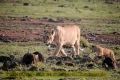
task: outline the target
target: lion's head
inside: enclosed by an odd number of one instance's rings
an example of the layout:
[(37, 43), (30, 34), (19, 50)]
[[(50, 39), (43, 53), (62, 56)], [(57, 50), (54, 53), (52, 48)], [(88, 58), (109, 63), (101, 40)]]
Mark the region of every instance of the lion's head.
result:
[(54, 38), (54, 30), (49, 30), (51, 31), (47, 30), (44, 30), (43, 41), (45, 43), (47, 44), (45, 45), (49, 45), (53, 42)]
[[(100, 58), (103, 57), (101, 55), (103, 55), (103, 52), (101, 52), (102, 51), (102, 47), (99, 46), (99, 45), (92, 45), (91, 49), (92, 49), (92, 52), (95, 53), (95, 59), (96, 57), (100, 57)], [(102, 54), (101, 54), (102, 53)]]
[(97, 53), (101, 52), (100, 51), (99, 49), (101, 49), (97, 46), (99, 45), (92, 45), (91, 50), (92, 48), (92, 52)]

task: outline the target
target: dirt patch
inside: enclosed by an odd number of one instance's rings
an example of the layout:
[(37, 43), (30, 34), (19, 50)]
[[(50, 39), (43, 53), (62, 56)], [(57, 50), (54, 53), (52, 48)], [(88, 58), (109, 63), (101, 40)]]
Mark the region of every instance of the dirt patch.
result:
[(120, 34), (116, 32), (114, 32), (110, 34), (101, 34), (103, 33), (99, 34), (95, 33), (90, 33), (86, 35), (83, 36), (87, 38), (89, 42), (96, 43), (109, 44), (120, 44)]
[[(52, 28), (58, 25), (64, 25), (62, 26), (67, 25), (75, 24), (82, 25), (86, 23), (80, 23), (82, 19), (76, 19), (60, 18), (55, 18), (57, 19), (51, 18), (47, 18), (47, 17), (36, 19), (29, 18), (28, 15), (26, 18), (26, 16), (21, 18), (13, 17), (8, 16), (7, 18), (3, 17), (0, 17), (0, 41), (7, 42), (19, 42), (36, 41), (42, 41), (43, 30), (46, 29)], [(116, 32), (117, 33), (105, 34), (101, 32), (96, 32), (94, 33), (89, 33), (85, 35), (82, 35), (87, 39), (88, 39), (89, 42), (96, 43), (100, 43), (109, 44), (107, 43), (114, 44), (120, 44), (120, 34)], [(23, 19), (25, 20), (20, 20)]]
[(1, 36), (0, 34), (0, 40), (4, 42), (9, 41), (17, 42), (21, 42), (34, 41), (41, 41), (42, 40), (40, 34), (41, 36), (41, 30), (34, 30), (36, 31), (32, 30), (28, 30), (24, 28), (22, 29), (14, 29), (10, 30), (0, 31)]

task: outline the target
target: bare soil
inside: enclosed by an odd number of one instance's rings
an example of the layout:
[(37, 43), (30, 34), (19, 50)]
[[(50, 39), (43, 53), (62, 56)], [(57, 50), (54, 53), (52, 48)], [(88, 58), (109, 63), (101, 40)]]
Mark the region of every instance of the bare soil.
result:
[[(7, 42), (19, 42), (36, 41), (42, 41), (42, 37), (44, 29), (49, 29), (54, 27), (58, 25), (69, 25), (74, 24), (81, 25), (86, 24), (84, 23), (80, 23), (81, 21), (81, 19), (76, 19), (60, 18), (54, 19), (45, 17), (40, 19), (35, 19), (29, 18), (26, 16), (27, 17), (19, 18), (13, 17), (9, 17), (6, 19), (2, 19), (4, 18), (0, 17), (0, 41)], [(105, 34), (101, 32), (97, 31), (94, 32), (85, 34), (86, 35), (81, 35), (84, 37), (90, 42), (95, 43), (114, 44), (120, 44), (120, 34), (118, 32), (114, 32), (110, 34)], [(79, 21), (79, 24), (78, 23)]]

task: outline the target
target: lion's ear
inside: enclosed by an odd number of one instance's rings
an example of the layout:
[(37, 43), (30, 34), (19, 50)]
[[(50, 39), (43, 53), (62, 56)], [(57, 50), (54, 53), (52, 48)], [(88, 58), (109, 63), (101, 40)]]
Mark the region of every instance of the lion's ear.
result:
[(54, 34), (54, 30), (52, 28), (51, 33), (52, 34)]

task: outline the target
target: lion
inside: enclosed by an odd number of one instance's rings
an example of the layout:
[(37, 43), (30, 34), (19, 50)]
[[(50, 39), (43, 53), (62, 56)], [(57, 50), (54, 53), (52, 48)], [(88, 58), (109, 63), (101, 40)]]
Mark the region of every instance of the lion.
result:
[(62, 47), (65, 45), (65, 46), (69, 46), (72, 47), (73, 53), (73, 55), (79, 55), (80, 43), (80, 28), (76, 25), (68, 25), (70, 26), (66, 26), (64, 27), (58, 26), (51, 30), (44, 30), (43, 40), (45, 44), (46, 43), (48, 45), (49, 45), (53, 42), (55, 42), (57, 46), (54, 53), (54, 56), (58, 56), (59, 52), (61, 52), (63, 56), (67, 56), (67, 55)]
[[(105, 60), (106, 62), (106, 59), (110, 59), (109, 58), (113, 61), (110, 62), (113, 64), (114, 68), (117, 68), (116, 61), (114, 53), (111, 49), (100, 47), (102, 46), (96, 45), (92, 45), (92, 51), (96, 53), (98, 57), (99, 56), (105, 56), (105, 59), (103, 62), (103, 64)], [(109, 63), (108, 61), (107, 65)], [(110, 61), (111, 60), (109, 60), (109, 61)]]

